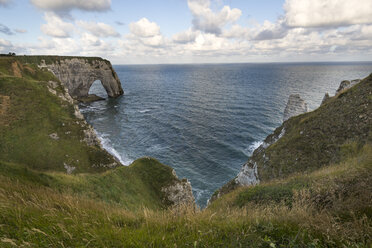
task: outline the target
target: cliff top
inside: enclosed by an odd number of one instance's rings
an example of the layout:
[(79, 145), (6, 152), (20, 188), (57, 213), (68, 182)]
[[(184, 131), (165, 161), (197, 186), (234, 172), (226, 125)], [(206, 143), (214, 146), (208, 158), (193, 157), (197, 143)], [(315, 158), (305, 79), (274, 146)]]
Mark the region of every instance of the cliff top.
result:
[(96, 60), (104, 61), (110, 63), (109, 61), (100, 57), (77, 56), (68, 56), (48, 55), (19, 55), (15, 56), (0, 56), (0, 59), (8, 59), (12, 58), (16, 59), (22, 63), (30, 63), (39, 64), (44, 60), (46, 64), (51, 64), (57, 61), (76, 58), (79, 59), (83, 59), (90, 63), (91, 63)]

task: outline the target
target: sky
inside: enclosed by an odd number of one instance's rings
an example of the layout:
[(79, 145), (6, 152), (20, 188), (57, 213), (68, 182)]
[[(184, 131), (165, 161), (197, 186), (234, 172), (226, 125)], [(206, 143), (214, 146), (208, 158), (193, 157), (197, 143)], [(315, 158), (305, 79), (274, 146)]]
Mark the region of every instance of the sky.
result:
[(14, 52), (18, 54), (37, 55), (51, 54), (55, 55), (98, 56), (108, 59), (115, 64), (215, 63), (268, 62), (329, 61), (372, 61), (372, 0), (157, 0), (0, 0), (0, 53)]

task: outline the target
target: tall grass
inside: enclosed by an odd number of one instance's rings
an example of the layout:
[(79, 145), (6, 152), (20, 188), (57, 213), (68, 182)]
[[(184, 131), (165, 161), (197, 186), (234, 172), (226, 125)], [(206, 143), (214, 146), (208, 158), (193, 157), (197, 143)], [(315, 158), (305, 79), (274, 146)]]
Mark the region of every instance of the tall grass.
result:
[(191, 206), (183, 206), (166, 210), (154, 210), (144, 207), (140, 207), (133, 211), (129, 211), (117, 204), (111, 204), (98, 200), (93, 200), (88, 197), (73, 195), (39, 185), (27, 185), (5, 177), (0, 177), (0, 238), (1, 246), (8, 247), (16, 246), (33, 247), (206, 247), (369, 247), (372, 239), (372, 225), (371, 216), (372, 196), (371, 183), (372, 149), (367, 145), (358, 155), (342, 163), (325, 168), (312, 174), (308, 178), (311, 182), (308, 187), (294, 190), (290, 205), (283, 201), (249, 201), (241, 207), (237, 204), (238, 195), (251, 188), (241, 188), (217, 200), (209, 207), (203, 211)]

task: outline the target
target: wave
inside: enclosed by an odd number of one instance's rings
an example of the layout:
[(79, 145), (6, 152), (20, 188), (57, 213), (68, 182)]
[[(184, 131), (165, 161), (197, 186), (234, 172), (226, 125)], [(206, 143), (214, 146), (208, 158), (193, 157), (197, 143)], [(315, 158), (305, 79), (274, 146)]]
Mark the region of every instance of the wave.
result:
[(251, 156), (256, 149), (263, 144), (263, 141), (254, 141), (253, 143), (249, 145), (247, 149), (246, 149), (248, 157), (249, 156)]
[(106, 134), (101, 134), (97, 132), (97, 136), (100, 140), (103, 148), (120, 161), (120, 163), (126, 166), (128, 166), (135, 160), (132, 160), (128, 158), (122, 158), (124, 157), (120, 155), (118, 151), (114, 149), (109, 138), (107, 137), (110, 135)]
[(148, 109), (143, 109), (145, 110), (139, 110), (139, 113), (146, 113), (152, 111)]

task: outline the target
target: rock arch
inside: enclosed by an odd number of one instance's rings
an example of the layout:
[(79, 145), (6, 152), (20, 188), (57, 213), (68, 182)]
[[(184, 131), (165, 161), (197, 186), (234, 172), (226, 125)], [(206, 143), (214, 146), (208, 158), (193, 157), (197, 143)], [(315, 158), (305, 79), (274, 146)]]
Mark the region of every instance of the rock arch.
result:
[(124, 93), (119, 79), (110, 62), (99, 58), (71, 57), (73, 58), (64, 58), (56, 61), (50, 64), (46, 64), (43, 60), (40, 67), (45, 67), (52, 71), (55, 75), (65, 86), (68, 90), (70, 95), (75, 99), (84, 98), (88, 97), (89, 90), (94, 81), (100, 80), (109, 97), (118, 97)]

